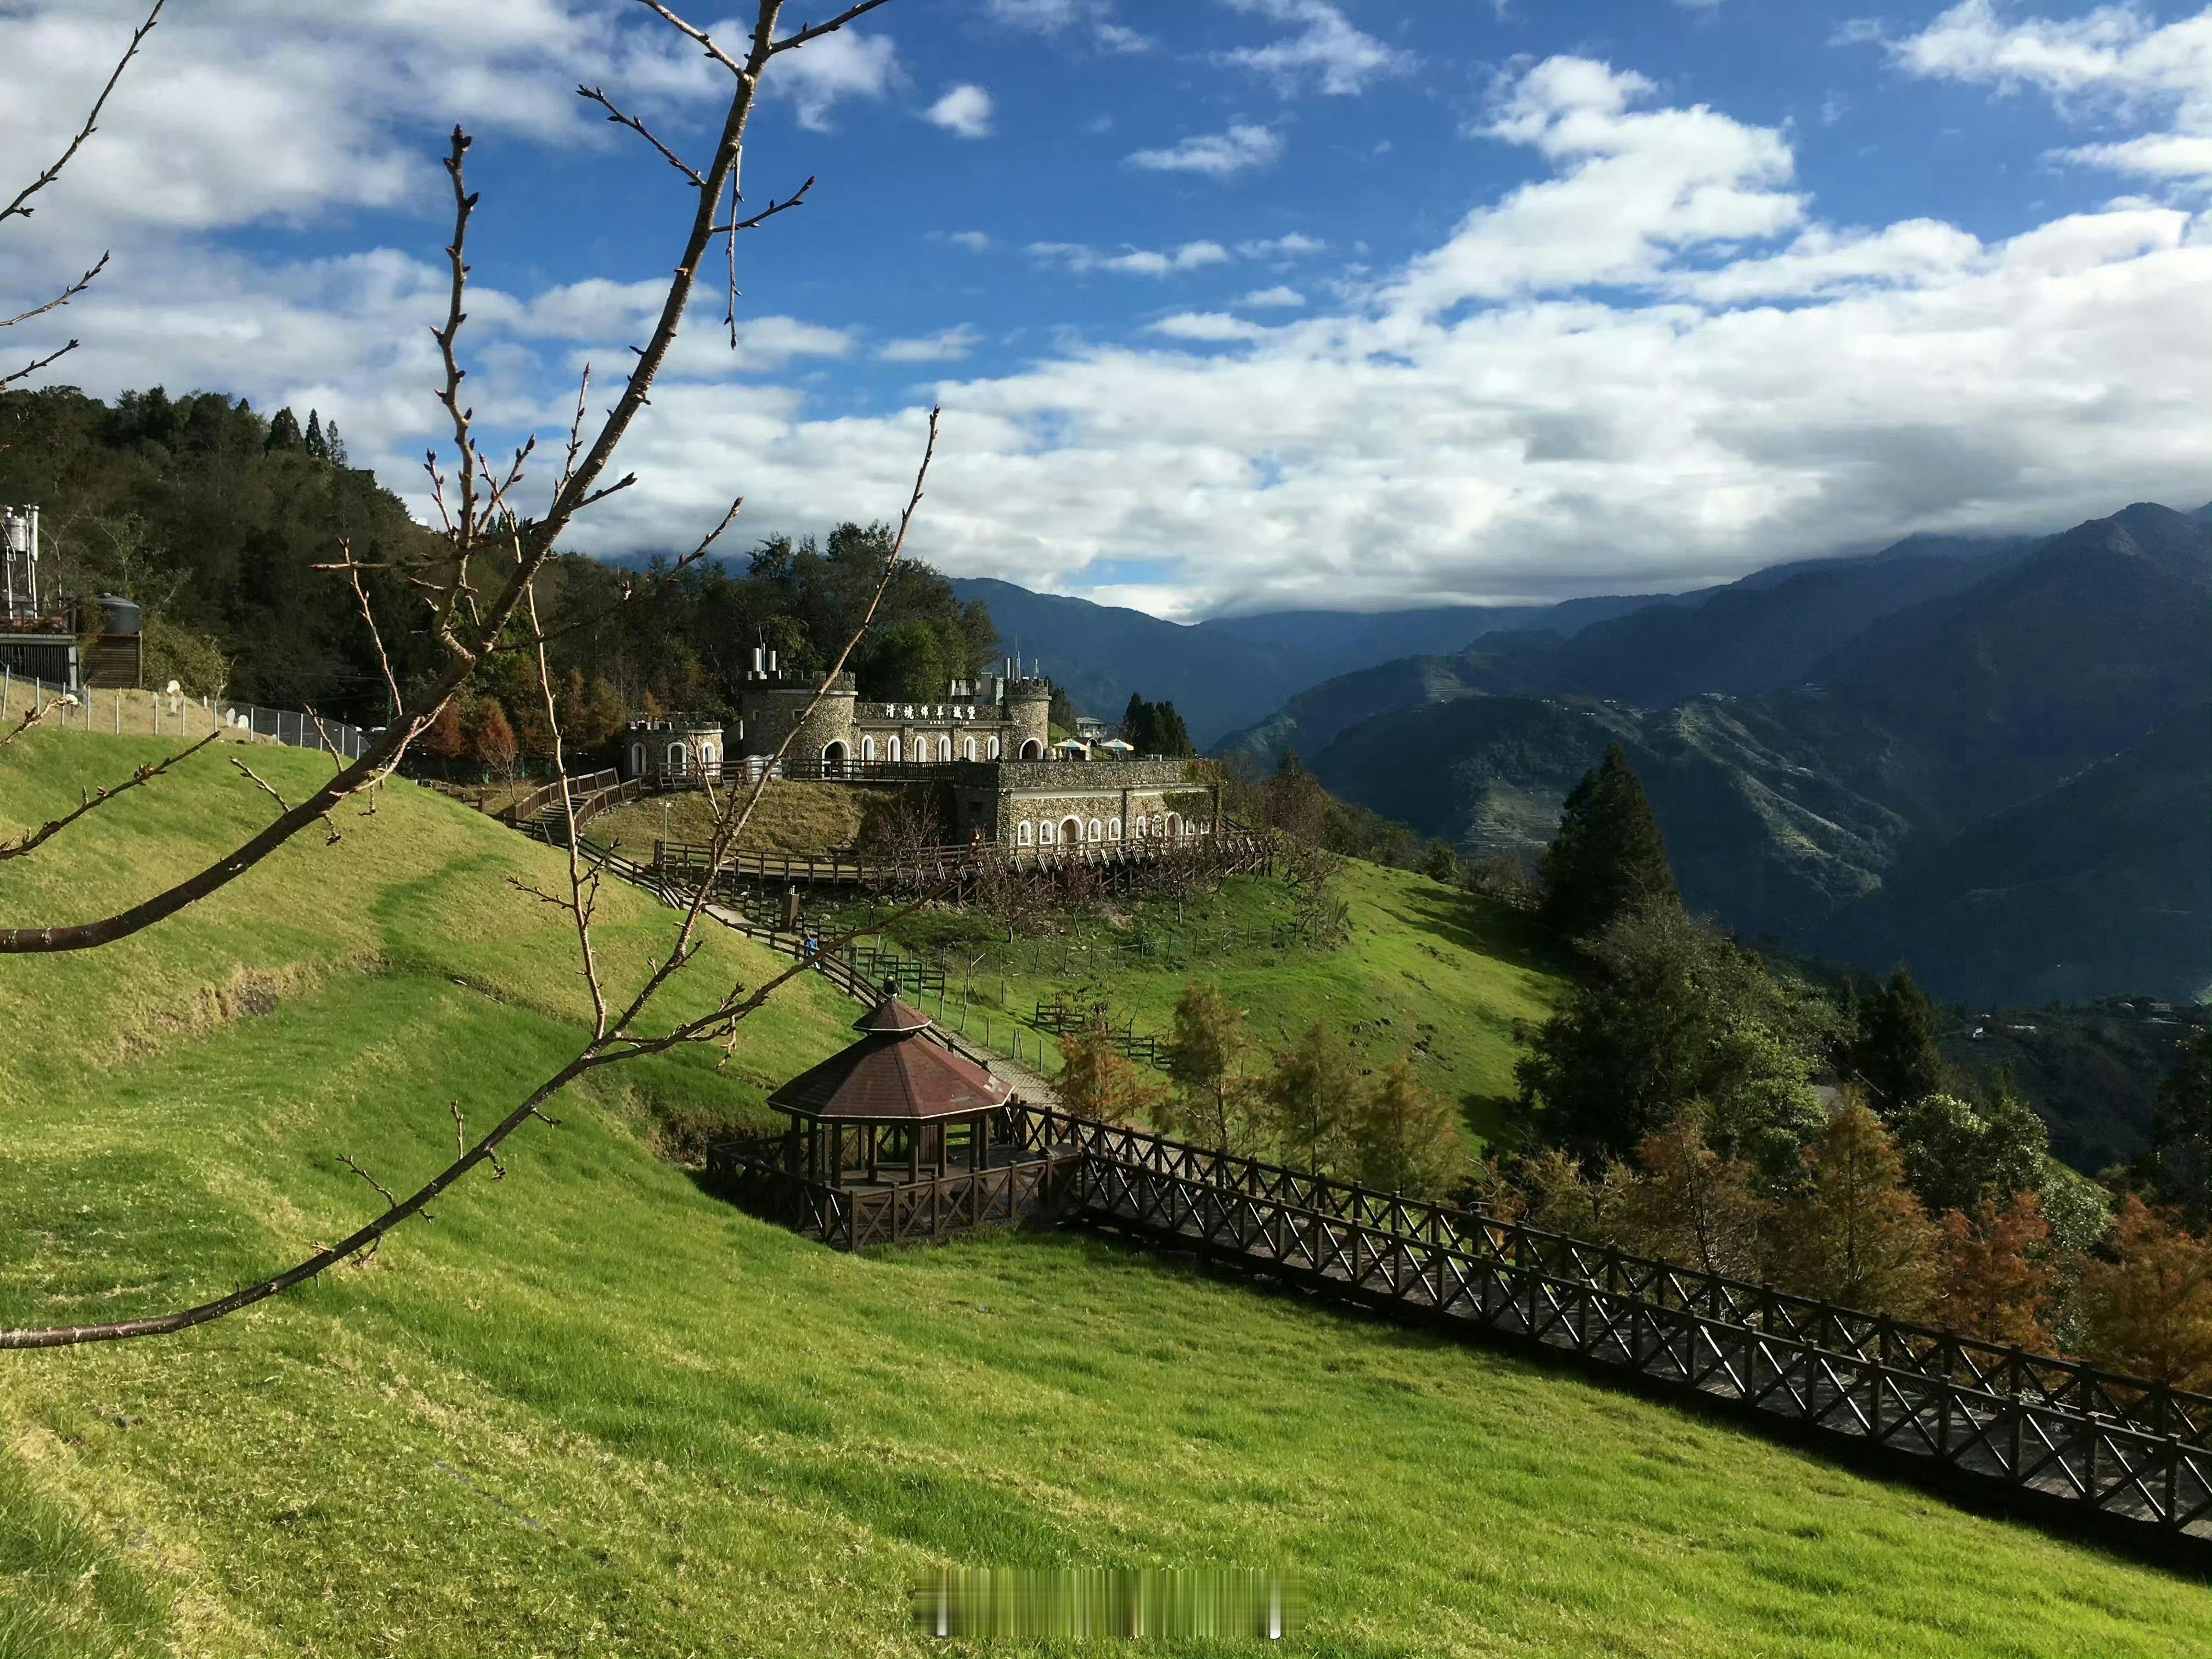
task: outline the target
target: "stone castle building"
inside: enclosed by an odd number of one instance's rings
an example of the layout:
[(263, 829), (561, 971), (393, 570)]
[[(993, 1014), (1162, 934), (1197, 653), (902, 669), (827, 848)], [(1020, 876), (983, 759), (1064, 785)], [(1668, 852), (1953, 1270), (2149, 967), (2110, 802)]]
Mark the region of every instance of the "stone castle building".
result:
[(844, 674), (815, 703), (819, 676), (777, 667), (771, 653), (758, 653), (740, 697), (741, 718), (734, 730), (702, 718), (676, 715), (631, 721), (623, 738), (626, 774), (670, 780), (755, 776), (790, 736), (783, 765), (792, 777), (873, 784), (938, 785), (944, 789), (951, 836), (960, 844), (977, 840), (1034, 854), (1184, 838), (1212, 833), (1221, 821), (1218, 789), (1192, 782), (1188, 762), (1165, 759), (1090, 759), (1081, 745), (1055, 752), (1049, 738), (1050, 684), (1042, 678), (997, 677), (951, 682), (942, 702), (861, 701), (853, 675)]

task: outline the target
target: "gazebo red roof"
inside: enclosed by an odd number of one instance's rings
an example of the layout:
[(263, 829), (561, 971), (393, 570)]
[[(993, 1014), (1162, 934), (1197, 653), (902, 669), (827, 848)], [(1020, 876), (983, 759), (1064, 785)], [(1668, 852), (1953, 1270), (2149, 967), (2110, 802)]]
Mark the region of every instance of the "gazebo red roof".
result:
[(1012, 1094), (1012, 1086), (932, 1036), (929, 1019), (889, 992), (854, 1027), (864, 1034), (859, 1042), (781, 1085), (767, 1098), (769, 1106), (800, 1116), (830, 1120), (880, 1121), (929, 1121), (979, 1113), (1003, 1104)]

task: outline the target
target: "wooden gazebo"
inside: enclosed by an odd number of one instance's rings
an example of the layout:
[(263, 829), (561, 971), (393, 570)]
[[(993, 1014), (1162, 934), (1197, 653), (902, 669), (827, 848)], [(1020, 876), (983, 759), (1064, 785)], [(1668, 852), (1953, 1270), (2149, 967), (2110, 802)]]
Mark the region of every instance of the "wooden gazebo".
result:
[(793, 1120), (785, 1137), (787, 1170), (836, 1188), (905, 1184), (988, 1167), (994, 1138), (991, 1131), (1014, 1091), (1007, 1083), (939, 1038), (927, 1018), (887, 988), (874, 1007), (854, 1024), (861, 1041), (785, 1084), (769, 1096), (766, 1103)]

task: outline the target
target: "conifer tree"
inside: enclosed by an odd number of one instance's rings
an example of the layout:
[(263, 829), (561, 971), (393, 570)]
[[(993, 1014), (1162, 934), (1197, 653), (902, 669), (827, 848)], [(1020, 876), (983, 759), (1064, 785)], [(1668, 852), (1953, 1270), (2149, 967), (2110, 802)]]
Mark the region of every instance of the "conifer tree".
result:
[(343, 468), (349, 467), (349, 457), (335, 419), (325, 426), (325, 458), (335, 466)]
[(1629, 1197), (1627, 1226), (1636, 1247), (1646, 1254), (1714, 1273), (1742, 1279), (1758, 1278), (1761, 1223), (1769, 1207), (1756, 1188), (1756, 1171), (1746, 1160), (1718, 1155), (1705, 1141), (1702, 1106), (1692, 1106), (1664, 1127), (1646, 1135), (1637, 1147), (1637, 1160), (1644, 1173)]
[(1940, 1297), (1934, 1316), (1945, 1328), (1984, 1340), (2047, 1352), (2056, 1346), (2050, 1331), (2057, 1278), (2051, 1258), (2051, 1234), (2038, 1194), (2019, 1192), (2003, 1201), (1984, 1198), (1969, 1213), (1953, 1208), (1941, 1217)]
[(2114, 1261), (2089, 1261), (2083, 1268), (2077, 1299), (2084, 1356), (2106, 1369), (2190, 1390), (2212, 1389), (2212, 1243), (2179, 1226), (2172, 1218), (2129, 1195), (2114, 1219)]
[(1255, 1137), (1253, 1087), (1241, 1070), (1247, 1045), (1244, 1013), (1229, 1006), (1217, 988), (1190, 981), (1183, 988), (1175, 1013), (1168, 1070), (1175, 1091), (1171, 1109), (1173, 1132), (1210, 1149), (1240, 1153), (1251, 1152)]
[(1423, 1085), (1408, 1060), (1401, 1060), (1386, 1069), (1360, 1096), (1353, 1130), (1354, 1170), (1360, 1182), (1383, 1190), (1430, 1197), (1442, 1194), (1466, 1171), (1466, 1145), (1457, 1111), (1451, 1103)]
[(1860, 1032), (1849, 1050), (1849, 1060), (1859, 1079), (1873, 1094), (1875, 1109), (1889, 1121), (1923, 1097), (1947, 1090), (1951, 1072), (1937, 1048), (1937, 1011), (1905, 969), (1900, 965), (1879, 988), (1860, 1000), (1857, 1011)]
[(1170, 701), (1152, 705), (1155, 752), (1171, 757), (1188, 757), (1196, 753), (1183, 719)]
[(1120, 736), (1138, 752), (1144, 755), (1158, 751), (1152, 706), (1138, 694), (1133, 692), (1121, 723)]
[(1632, 1172), (1619, 1161), (1599, 1161), (1594, 1169), (1568, 1152), (1551, 1146), (1526, 1160), (1520, 1169), (1520, 1184), (1525, 1198), (1524, 1220), (1536, 1229), (1590, 1243), (1620, 1243), (1628, 1237), (1635, 1181)]
[(1805, 1186), (1778, 1212), (1773, 1262), (1777, 1281), (1801, 1294), (1858, 1310), (1911, 1317), (1925, 1308), (1932, 1291), (1936, 1228), (1904, 1183), (1901, 1161), (1878, 1117), (1855, 1100), (1837, 1110), (1804, 1156)]
[(2177, 1065), (2161, 1082), (2156, 1094), (2152, 1139), (2160, 1190), (2192, 1225), (2203, 1226), (2212, 1217), (2212, 1026), (2197, 1026), (2184, 1041)]
[(1291, 1049), (1278, 1056), (1275, 1072), (1267, 1085), (1267, 1125), (1281, 1158), (1319, 1174), (1341, 1168), (1351, 1149), (1358, 1086), (1352, 1059), (1332, 1029), (1319, 1022), (1302, 1035)]
[(304, 439), (304, 447), (307, 453), (314, 459), (325, 460), (329, 459), (328, 447), (323, 431), (318, 411), (312, 409)]
[(1567, 797), (1557, 836), (1542, 860), (1543, 916), (1553, 927), (1572, 937), (1593, 936), (1622, 916), (1652, 905), (1678, 905), (1679, 897), (1666, 848), (1646, 796), (1620, 745), (1616, 742)]
[(517, 739), (502, 706), (495, 697), (480, 699), (471, 712), (469, 721), (470, 757), (493, 775), (512, 780), (520, 752)]
[(304, 447), (304, 441), (299, 423), (292, 410), (287, 406), (279, 409), (271, 419), (264, 447), (270, 452), (299, 451)]
[(465, 731), (458, 702), (449, 701), (441, 709), (425, 732), (422, 739), (423, 753), (432, 758), (445, 761), (459, 760), (468, 753), (468, 741)]
[(1077, 1115), (1113, 1123), (1123, 1123), (1146, 1112), (1155, 1103), (1134, 1065), (1118, 1052), (1109, 1030), (1103, 1018), (1061, 1038), (1063, 1068), (1054, 1085), (1066, 1108)]

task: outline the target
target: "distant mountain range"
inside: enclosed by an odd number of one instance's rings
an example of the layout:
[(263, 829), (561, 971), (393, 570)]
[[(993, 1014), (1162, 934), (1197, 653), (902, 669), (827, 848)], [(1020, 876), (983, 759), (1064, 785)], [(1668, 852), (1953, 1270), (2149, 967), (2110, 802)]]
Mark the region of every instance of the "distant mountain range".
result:
[(1010, 650), (1036, 657), (1087, 711), (1114, 718), (1133, 692), (1176, 702), (1201, 744), (1268, 769), (1292, 747), (1338, 794), (1470, 850), (1534, 853), (1551, 839), (1564, 794), (1613, 740), (1623, 744), (1646, 783), (1689, 902), (1741, 931), (1880, 970), (1903, 960), (1947, 998), (2015, 1006), (2124, 992), (2193, 999), (2212, 981), (2212, 504), (2187, 514), (2144, 503), (2050, 538), (1914, 537), (1870, 556), (1774, 566), (1725, 586), (1683, 594), (1391, 613), (1283, 612), (1186, 625), (990, 581), (957, 581), (961, 598), (985, 599)]
[(1036, 659), (1084, 713), (1117, 720), (1133, 694), (1175, 703), (1198, 744), (1206, 746), (1270, 714), (1297, 692), (1317, 683), (1419, 650), (1455, 651), (1480, 636), (1510, 629), (1542, 626), (1566, 637), (1591, 624), (1648, 606), (1694, 603), (1701, 595), (1590, 598), (1547, 606), (1455, 607), (1369, 614), (1346, 611), (1280, 612), (1186, 624), (1070, 597), (1040, 594), (995, 579), (955, 578), (957, 597), (988, 606), (1005, 653)]
[(1294, 743), (1322, 781), (1348, 799), (1472, 848), (1537, 849), (1551, 835), (1564, 793), (1612, 740), (1622, 742), (1644, 779), (1689, 901), (1736, 927), (1880, 969), (1903, 959), (1946, 996), (2019, 1004), (2125, 991), (2192, 998), (2212, 980), (2212, 541), (2204, 518), (2142, 504), (2043, 541), (1891, 552), (1724, 588), (1692, 610), (1644, 611), (1585, 629), (1570, 641), (1493, 636), (1454, 655), (1380, 665), (1312, 689), (1222, 746), (1264, 762)]

